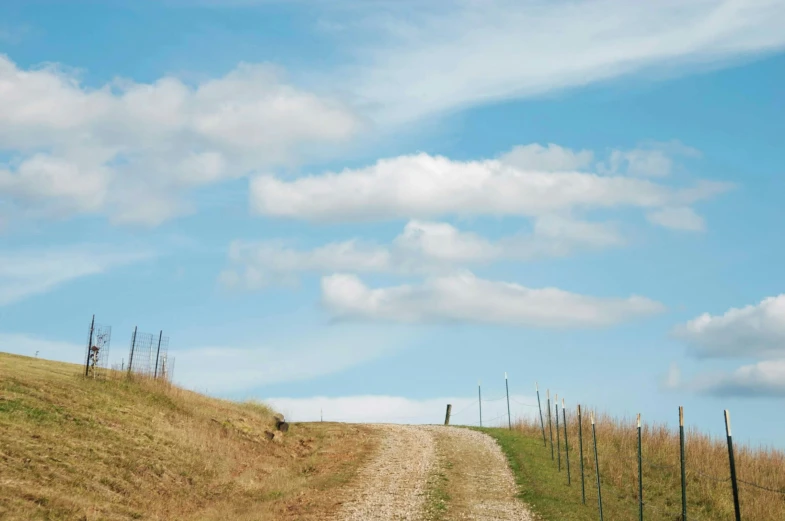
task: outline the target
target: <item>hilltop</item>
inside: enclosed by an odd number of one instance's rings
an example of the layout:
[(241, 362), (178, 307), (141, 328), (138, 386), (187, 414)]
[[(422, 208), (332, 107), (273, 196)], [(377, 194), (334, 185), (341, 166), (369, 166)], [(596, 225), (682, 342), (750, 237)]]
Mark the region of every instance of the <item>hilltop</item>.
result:
[(260, 403), (239, 403), (211, 398), (160, 382), (129, 378), (116, 372), (97, 380), (83, 378), (81, 366), (0, 353), (0, 519), (112, 519), (201, 519), (208, 520), (320, 519), (336, 508), (335, 489), (350, 480), (374, 443), (363, 426), (332, 424), (293, 424), (287, 433), (269, 441), (267, 433), (275, 430), (274, 411)]

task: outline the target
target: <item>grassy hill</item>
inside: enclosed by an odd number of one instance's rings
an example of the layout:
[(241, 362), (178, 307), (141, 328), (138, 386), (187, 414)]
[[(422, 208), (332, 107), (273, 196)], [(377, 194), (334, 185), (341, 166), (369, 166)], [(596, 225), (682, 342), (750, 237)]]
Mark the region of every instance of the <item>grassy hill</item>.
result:
[(333, 424), (294, 424), (282, 438), (270, 441), (264, 432), (274, 430), (273, 411), (260, 403), (237, 403), (214, 399), (165, 384), (144, 379), (130, 380), (116, 373), (105, 379), (84, 379), (79, 366), (0, 353), (0, 518), (11, 520), (51, 519), (106, 520), (148, 519), (155, 520), (183, 519), (208, 520), (323, 519), (338, 503), (333, 491), (351, 477), (372, 444), (362, 427)]
[[(590, 420), (586, 412), (582, 422), (586, 504), (582, 502), (577, 418), (572, 415), (568, 422), (568, 432), (571, 484), (567, 483), (566, 458), (563, 429), (560, 433), (561, 472), (557, 460), (551, 458), (550, 441), (547, 422), (545, 427), (548, 444), (544, 444), (539, 420), (526, 420), (513, 425), (513, 429), (482, 429), (498, 439), (518, 480), (522, 497), (544, 520), (563, 521), (599, 520), (597, 486)], [(637, 433), (635, 422), (600, 415), (597, 421), (597, 447), (602, 490), (604, 519), (638, 519), (638, 478)], [(727, 447), (724, 439), (713, 439), (691, 428), (685, 435), (688, 520), (734, 520), (734, 510)], [(642, 434), (642, 448), (644, 519), (655, 521), (672, 521), (681, 519), (681, 486), (679, 433), (662, 425), (645, 425)], [(785, 454), (780, 450), (734, 446), (739, 484), (741, 516), (745, 521), (768, 521), (785, 519), (785, 491), (785, 478)], [(558, 440), (554, 425), (554, 452)]]

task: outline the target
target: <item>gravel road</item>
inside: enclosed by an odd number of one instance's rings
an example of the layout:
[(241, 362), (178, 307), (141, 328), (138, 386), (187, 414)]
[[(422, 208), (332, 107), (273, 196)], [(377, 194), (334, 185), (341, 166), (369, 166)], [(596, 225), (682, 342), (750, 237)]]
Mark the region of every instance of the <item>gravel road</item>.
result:
[(475, 431), (451, 427), (429, 426), (372, 425), (380, 438), (378, 450), (360, 471), (354, 484), (346, 493), (348, 498), (335, 519), (354, 521), (424, 521), (425, 517), (429, 477), (438, 472), (446, 476), (446, 487), (450, 497), (446, 511), (441, 513), (439, 519), (449, 520), (508, 521), (529, 521), (533, 519), (523, 503), (515, 498), (516, 488), (513, 476), (499, 447), (491, 437)]

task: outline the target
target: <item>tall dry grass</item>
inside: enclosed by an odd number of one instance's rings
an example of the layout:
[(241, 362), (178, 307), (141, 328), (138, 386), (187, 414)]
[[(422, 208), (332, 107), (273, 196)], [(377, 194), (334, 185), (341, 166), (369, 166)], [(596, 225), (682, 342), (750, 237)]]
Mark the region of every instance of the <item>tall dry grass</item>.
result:
[(295, 424), (279, 443), (268, 440), (264, 431), (274, 430), (273, 411), (261, 403), (240, 403), (211, 398), (148, 378), (129, 378), (123, 373), (109, 372), (99, 379), (83, 378), (83, 367), (0, 353), (0, 519), (19, 520), (41, 519), (86, 520), (169, 519), (212, 520), (319, 519), (335, 502), (330, 492), (350, 477), (368, 446), (358, 428), (334, 425), (321, 427)]
[[(725, 439), (714, 439), (694, 429), (687, 429), (685, 436), (685, 450), (688, 508), (688, 519), (702, 520), (733, 519), (734, 511), (729, 465), (729, 455)], [(668, 519), (677, 520), (681, 518), (681, 484), (679, 431), (661, 424), (643, 424), (642, 429), (643, 493), (646, 519)], [(636, 420), (619, 419), (595, 412), (597, 446), (601, 483), (609, 486), (602, 494), (612, 493), (630, 505), (630, 519), (635, 519), (638, 506), (638, 464)], [(785, 453), (779, 450), (735, 445), (734, 449), (738, 479), (774, 490), (785, 491)], [(742, 519), (746, 521), (769, 521), (785, 519), (785, 493), (770, 492), (739, 482)], [(597, 503), (596, 480), (590, 410), (582, 410), (582, 421), (585, 483), (587, 502)], [(579, 426), (576, 411), (569, 408), (567, 434), (573, 486), (568, 493), (580, 494)], [(539, 419), (526, 418), (517, 422), (514, 428), (532, 437), (543, 438)], [(564, 442), (563, 421), (560, 421), (561, 456), (563, 469), (566, 473), (566, 455)], [(550, 433), (546, 415), (545, 430), (548, 446), (542, 450), (550, 452)], [(553, 423), (553, 439), (556, 444), (555, 417)]]

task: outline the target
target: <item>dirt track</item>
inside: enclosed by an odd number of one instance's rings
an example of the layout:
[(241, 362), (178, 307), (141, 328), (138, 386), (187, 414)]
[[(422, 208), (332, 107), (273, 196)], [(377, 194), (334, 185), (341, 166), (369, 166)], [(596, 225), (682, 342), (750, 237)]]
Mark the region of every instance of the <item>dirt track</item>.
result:
[[(470, 520), (527, 521), (533, 519), (525, 505), (515, 498), (516, 489), (513, 476), (500, 449), (494, 440), (486, 435), (472, 430), (450, 427), (426, 426), (373, 425), (380, 438), (379, 449), (360, 472), (354, 485), (345, 491), (346, 497), (343, 506), (335, 519), (355, 521), (379, 521)], [(443, 500), (444, 507), (433, 509), (433, 502)], [(442, 487), (447, 494), (440, 494), (436, 487)]]

